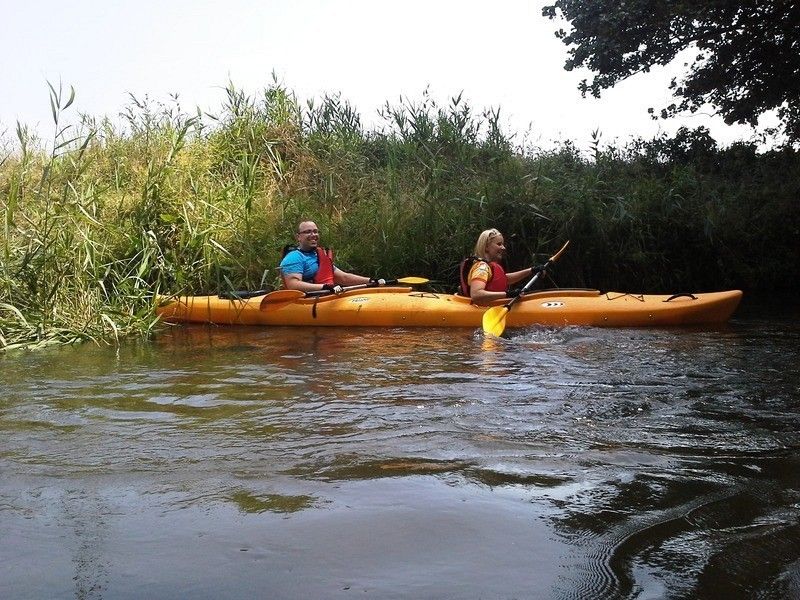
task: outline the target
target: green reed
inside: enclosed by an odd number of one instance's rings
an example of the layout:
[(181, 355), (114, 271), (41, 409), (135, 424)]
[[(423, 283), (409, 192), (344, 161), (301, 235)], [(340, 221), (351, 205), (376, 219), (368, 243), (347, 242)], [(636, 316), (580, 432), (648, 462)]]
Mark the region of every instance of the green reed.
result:
[(217, 114), (186, 114), (175, 97), (166, 104), (132, 96), (121, 124), (83, 118), (76, 124), (62, 124), (75, 95), (50, 87), (54, 134), (46, 152), (35, 134), (18, 125), (14, 144), (5, 140), (0, 161), (0, 198), (4, 233), (0, 271), (0, 348), (148, 335), (156, 325), (153, 300), (158, 293), (207, 293), (279, 285), (276, 264), (299, 218), (312, 218), (323, 228), (323, 242), (337, 248), (337, 263), (349, 270), (384, 277), (416, 275), (433, 279), (435, 289), (454, 290), (458, 261), (470, 252), (480, 229), (501, 228), (509, 243), (511, 269), (543, 261), (568, 238), (573, 243), (552, 277), (560, 285), (644, 292), (718, 289), (722, 288), (793, 289), (797, 287), (799, 156), (791, 147), (758, 154), (750, 143), (720, 149), (703, 128), (648, 140), (632, 140), (625, 145), (603, 144), (600, 131), (593, 132), (588, 156), (568, 141), (547, 152), (524, 145), (502, 130), (499, 109), (476, 112), (459, 96), (440, 106), (429, 94), (382, 107), (382, 124), (366, 131), (355, 108), (336, 94), (303, 104), (275, 80), (261, 93), (252, 97), (230, 84)]

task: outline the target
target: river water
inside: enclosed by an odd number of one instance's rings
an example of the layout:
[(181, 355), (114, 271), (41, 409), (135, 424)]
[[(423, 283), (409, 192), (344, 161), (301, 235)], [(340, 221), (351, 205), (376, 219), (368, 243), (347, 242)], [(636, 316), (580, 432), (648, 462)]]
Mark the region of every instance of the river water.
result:
[(800, 587), (800, 313), (743, 306), (728, 325), (688, 329), (529, 328), (489, 340), (474, 330), (175, 327), (150, 342), (111, 347), (82, 346), (0, 356), (0, 597), (9, 598), (798, 598)]

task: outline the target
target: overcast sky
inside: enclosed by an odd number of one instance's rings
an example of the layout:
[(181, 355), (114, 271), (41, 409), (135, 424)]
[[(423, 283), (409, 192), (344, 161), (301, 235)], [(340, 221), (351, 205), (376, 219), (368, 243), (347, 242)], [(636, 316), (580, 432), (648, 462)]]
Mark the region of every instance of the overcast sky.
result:
[(660, 108), (671, 101), (667, 89), (673, 70), (660, 69), (628, 81), (605, 93), (602, 99), (582, 98), (576, 84), (588, 74), (563, 71), (567, 48), (552, 34), (558, 25), (540, 16), (544, 1), (405, 0), (398, 2), (375, 0), (123, 0), (3, 1), (0, 22), (0, 135), (12, 136), (17, 119), (48, 138), (52, 133), (47, 80), (76, 88), (75, 109), (91, 115), (116, 117), (128, 103), (128, 94), (165, 101), (176, 92), (184, 109), (214, 112), (221, 105), (227, 81), (253, 94), (270, 84), (272, 72), (302, 100), (337, 91), (356, 107), (367, 125), (376, 122), (376, 111), (387, 101), (396, 104), (401, 95), (418, 101), (426, 87), (440, 103), (461, 92), (474, 108), (500, 107), (506, 131), (521, 134), (530, 128), (529, 141), (545, 147), (553, 140), (569, 139), (586, 148), (594, 129), (602, 131), (604, 141), (673, 132), (680, 126), (707, 126), (720, 144), (751, 137), (748, 128), (725, 126), (721, 120), (703, 114), (665, 122), (650, 120), (647, 107)]

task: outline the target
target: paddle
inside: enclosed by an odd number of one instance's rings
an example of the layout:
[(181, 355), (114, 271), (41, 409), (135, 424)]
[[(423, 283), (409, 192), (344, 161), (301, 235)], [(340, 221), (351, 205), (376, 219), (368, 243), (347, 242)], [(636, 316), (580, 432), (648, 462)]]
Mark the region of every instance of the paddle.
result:
[[(299, 290), (281, 289), (268, 294), (262, 299), (259, 309), (262, 311), (275, 310), (305, 297), (315, 297), (333, 294), (333, 292), (328, 290), (322, 290), (305, 293)], [(393, 280), (387, 280), (385, 285), (393, 285), (400, 283), (410, 285), (426, 284), (429, 280), (421, 277), (406, 277)], [(376, 287), (376, 284), (361, 284), (342, 288), (347, 291), (368, 287)]]
[[(218, 294), (219, 299), (242, 300), (264, 295), (271, 291), (267, 289), (259, 290), (235, 290), (225, 291)], [(409, 285), (416, 285), (428, 283), (430, 280), (420, 277), (406, 277), (401, 279), (387, 280), (384, 285), (394, 285), (398, 283)], [(351, 286), (343, 289), (347, 290), (363, 287), (374, 287), (376, 284), (361, 284), (363, 285)], [(285, 300), (274, 299), (270, 296), (270, 301), (266, 303), (281, 303)], [(320, 292), (311, 292), (306, 296), (320, 295)], [(292, 300), (297, 299), (292, 296)], [(325, 290), (325, 294), (329, 293)], [(281, 298), (279, 296), (274, 298)]]
[(386, 280), (385, 285), (394, 285), (398, 283), (409, 285), (420, 285), (428, 283), (429, 279), (426, 278), (411, 276), (401, 278), (392, 280)]
[[(429, 282), (429, 280), (425, 278), (411, 276), (392, 280), (386, 280), (384, 285), (389, 286), (398, 284), (413, 285), (421, 285)], [(344, 287), (343, 288), (343, 292), (371, 287), (378, 287), (378, 284), (368, 283)], [(335, 293), (329, 290), (319, 290), (317, 291), (307, 292), (305, 297), (317, 297), (330, 295)]]
[(522, 289), (519, 295), (513, 298), (503, 306), (492, 307), (485, 312), (482, 319), (482, 325), (484, 333), (489, 333), (499, 337), (503, 332), (506, 326), (506, 321), (507, 315), (512, 307), (534, 284), (542, 273), (545, 273), (548, 268), (558, 259), (568, 246), (569, 239), (556, 254), (551, 257), (545, 264), (540, 271), (535, 274), (526, 284)]
[(269, 293), (265, 295), (260, 304), (259, 309), (262, 311), (273, 310), (280, 308), (306, 296), (301, 290), (280, 289)]

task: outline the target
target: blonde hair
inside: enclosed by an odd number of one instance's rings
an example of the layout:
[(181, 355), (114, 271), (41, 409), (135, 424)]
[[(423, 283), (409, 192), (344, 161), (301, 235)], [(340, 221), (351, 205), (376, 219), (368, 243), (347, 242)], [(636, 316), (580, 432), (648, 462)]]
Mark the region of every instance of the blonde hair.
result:
[(482, 259), (486, 259), (486, 249), (489, 242), (492, 238), (502, 235), (500, 231), (494, 228), (490, 228), (481, 232), (474, 248), (473, 254)]

